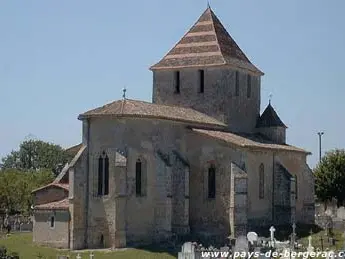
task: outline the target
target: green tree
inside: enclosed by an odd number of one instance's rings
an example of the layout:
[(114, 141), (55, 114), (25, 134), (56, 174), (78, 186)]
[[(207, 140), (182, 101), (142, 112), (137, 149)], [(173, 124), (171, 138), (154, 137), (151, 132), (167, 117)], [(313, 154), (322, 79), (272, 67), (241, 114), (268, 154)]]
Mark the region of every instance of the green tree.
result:
[(315, 191), (318, 198), (322, 201), (328, 201), (332, 199), (332, 198), (336, 198), (338, 202), (338, 205), (343, 205), (345, 200), (345, 150), (341, 149), (337, 149), (326, 153), (314, 171), (315, 179)]
[(0, 211), (3, 212), (7, 211), (11, 213), (18, 212), (26, 213), (30, 211), (32, 203), (32, 191), (35, 189), (50, 183), (54, 180), (54, 174), (50, 171), (45, 170), (39, 171), (33, 171), (29, 173), (25, 171), (21, 171), (16, 169), (5, 169), (0, 175)]
[(1, 169), (8, 169), (12, 168), (21, 170), (25, 171), (32, 170), (42, 170), (40, 169), (52, 170), (56, 176), (60, 171), (66, 162), (67, 162), (71, 159), (71, 155), (58, 145), (57, 145), (39, 140), (28, 140), (21, 143), (18, 151), (13, 151), (8, 155), (2, 159)]

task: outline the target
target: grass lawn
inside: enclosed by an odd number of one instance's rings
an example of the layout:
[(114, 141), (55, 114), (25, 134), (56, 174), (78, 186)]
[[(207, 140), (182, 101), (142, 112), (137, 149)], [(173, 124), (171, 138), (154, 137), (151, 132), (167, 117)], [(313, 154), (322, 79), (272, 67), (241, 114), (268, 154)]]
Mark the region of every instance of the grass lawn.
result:
[[(21, 233), (19, 234), (12, 234), (8, 237), (0, 237), (0, 246), (5, 246), (9, 252), (14, 252), (18, 253), (21, 259), (36, 259), (40, 258), (45, 259), (56, 259), (58, 255), (70, 255), (70, 259), (75, 259), (77, 255), (77, 252), (73, 252), (44, 247), (38, 246), (32, 243), (32, 233)], [(152, 252), (143, 250), (135, 249), (127, 249), (120, 251), (94, 251), (94, 259), (105, 259), (109, 258), (120, 259), (133, 259), (137, 258), (144, 259), (177, 259), (172, 255), (167, 253), (157, 252)], [(81, 259), (89, 259), (89, 252), (80, 251)]]

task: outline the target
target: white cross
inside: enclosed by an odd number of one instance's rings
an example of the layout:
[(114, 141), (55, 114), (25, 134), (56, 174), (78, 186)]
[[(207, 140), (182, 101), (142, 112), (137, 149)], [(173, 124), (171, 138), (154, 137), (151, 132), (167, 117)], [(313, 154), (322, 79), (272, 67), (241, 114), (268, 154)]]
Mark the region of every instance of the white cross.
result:
[(274, 233), (276, 230), (272, 225), (269, 230), (270, 232), (272, 244), (274, 241)]
[(81, 257), (79, 253), (78, 252), (76, 259), (81, 259)]
[(90, 259), (93, 259), (94, 257), (94, 255), (92, 251), (90, 254)]

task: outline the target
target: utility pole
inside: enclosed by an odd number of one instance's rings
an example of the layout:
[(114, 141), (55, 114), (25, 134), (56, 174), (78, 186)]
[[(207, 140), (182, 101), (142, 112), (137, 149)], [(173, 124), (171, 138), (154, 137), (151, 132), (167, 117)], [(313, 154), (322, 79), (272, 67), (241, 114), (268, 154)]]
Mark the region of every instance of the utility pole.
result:
[(319, 137), (319, 162), (321, 162), (322, 154), (322, 137), (324, 134), (324, 132), (320, 131), (322, 132), (319, 132), (317, 133)]

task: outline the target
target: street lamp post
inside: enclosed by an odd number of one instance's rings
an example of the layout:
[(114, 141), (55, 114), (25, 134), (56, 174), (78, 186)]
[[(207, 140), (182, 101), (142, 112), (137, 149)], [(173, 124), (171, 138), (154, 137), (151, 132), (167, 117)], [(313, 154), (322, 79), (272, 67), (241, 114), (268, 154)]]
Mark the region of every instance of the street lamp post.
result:
[(324, 132), (319, 132), (317, 133), (319, 137), (319, 162), (321, 162), (322, 154), (322, 149), (321, 145), (322, 141), (322, 137), (324, 134)]

